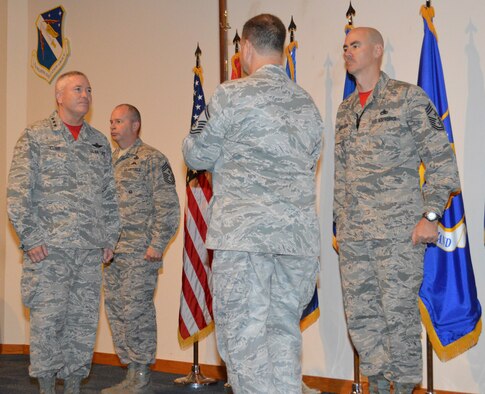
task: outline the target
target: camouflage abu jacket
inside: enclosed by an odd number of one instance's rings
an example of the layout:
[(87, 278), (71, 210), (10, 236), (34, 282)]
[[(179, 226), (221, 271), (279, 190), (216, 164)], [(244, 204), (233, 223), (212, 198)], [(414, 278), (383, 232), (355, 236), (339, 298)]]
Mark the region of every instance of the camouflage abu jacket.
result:
[[(391, 79), (383, 71), (378, 82), (362, 109), (357, 90), (340, 104), (337, 116), (335, 138), (335, 168), (334, 219), (337, 224), (337, 239), (382, 239), (411, 236), (414, 227), (426, 211), (442, 213), (448, 200), (450, 193), (460, 188), (456, 161), (442, 122), (430, 100), (420, 87)], [(426, 165), (426, 185), (420, 189), (419, 168), (421, 161)]]
[(323, 126), (319, 112), (310, 96), (300, 87), (289, 79), (281, 66), (265, 65), (250, 76), (239, 80), (226, 82), (217, 88), (206, 109), (199, 118), (196, 126), (184, 140), (183, 151), (186, 164), (192, 169), (206, 169), (212, 172), (213, 186), (213, 197), (210, 203), (210, 217), (206, 246), (211, 249), (229, 250), (309, 256), (318, 256), (320, 252), (320, 237), (315, 198), (315, 175), (321, 148)]
[(115, 250), (116, 253), (127, 253), (144, 252), (148, 246), (163, 251), (179, 226), (180, 214), (179, 202), (175, 186), (175, 180), (168, 159), (157, 150), (144, 143), (138, 138), (125, 154), (118, 158), (120, 149), (115, 150), (113, 157), (116, 185), (118, 194), (121, 223), (121, 235)]
[(109, 142), (105, 136), (84, 121), (77, 142), (55, 111), (49, 118), (37, 122), (26, 128), (16, 144), (9, 175), (7, 194), (8, 213), (22, 244), (22, 249), (26, 251), (43, 244), (61, 248), (77, 248), (81, 249), (114, 248), (119, 235), (119, 220), (115, 186), (111, 161), (111, 151)]

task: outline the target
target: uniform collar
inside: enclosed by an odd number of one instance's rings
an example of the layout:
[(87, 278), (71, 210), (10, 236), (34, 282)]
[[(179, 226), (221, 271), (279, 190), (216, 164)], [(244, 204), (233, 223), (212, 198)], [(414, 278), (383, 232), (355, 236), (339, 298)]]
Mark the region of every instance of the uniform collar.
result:
[[(49, 121), (51, 125), (51, 129), (55, 132), (60, 132), (68, 141), (75, 142), (74, 138), (69, 130), (60, 117), (56, 109), (49, 117)], [(87, 122), (84, 119), (79, 135), (77, 142), (78, 141), (90, 140), (91, 131), (90, 127)]]
[(116, 161), (118, 161), (124, 158), (131, 156), (136, 156), (139, 148), (142, 144), (142, 140), (138, 137), (135, 141), (121, 157), (118, 157), (119, 153), (121, 149), (119, 147), (115, 149), (113, 155), (116, 159)]
[(377, 100), (385, 89), (390, 79), (388, 75), (384, 72), (380, 70), (380, 76), (372, 92), (367, 99), (365, 106), (362, 108), (359, 97), (359, 93), (357, 89), (353, 92), (349, 99), (354, 112), (359, 113), (363, 112), (365, 108), (369, 106), (373, 101)]
[(283, 74), (286, 78), (287, 76), (286, 72), (284, 69), (282, 65), (270, 64), (266, 64), (262, 66), (251, 75), (267, 72), (267, 73), (278, 74)]

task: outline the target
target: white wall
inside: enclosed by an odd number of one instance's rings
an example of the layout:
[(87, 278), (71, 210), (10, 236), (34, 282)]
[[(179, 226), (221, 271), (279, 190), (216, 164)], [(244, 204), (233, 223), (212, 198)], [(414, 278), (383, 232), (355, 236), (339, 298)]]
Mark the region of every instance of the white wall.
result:
[[(200, 43), (205, 74), (205, 93), (209, 98), (219, 80), (218, 1), (214, 0), (103, 0), (64, 0), (62, 4), (66, 11), (64, 35), (70, 40), (72, 53), (64, 70), (80, 69), (89, 76), (93, 89), (94, 104), (89, 119), (94, 126), (108, 135), (108, 121), (111, 110), (117, 103), (130, 102), (141, 110), (143, 121), (142, 138), (165, 153), (171, 161), (177, 181), (177, 191), (183, 205), (185, 170), (180, 150), (181, 142), (188, 129), (192, 96), (192, 70), (196, 45)], [(342, 97), (344, 70), (341, 55), (348, 2), (327, 0), (228, 0), (230, 30), (228, 36), (231, 43), (237, 27), (240, 34), (244, 20), (261, 12), (276, 13), (287, 25), (292, 15), (298, 27), (296, 35), (299, 45), (297, 64), (298, 82), (312, 94), (325, 120), (325, 144), (319, 182), (322, 234), (322, 269), (319, 288), (321, 319), (304, 333), (303, 374), (345, 379), (352, 379), (352, 357), (343, 316), (337, 259), (331, 247), (331, 226), (333, 128), (336, 111)], [(480, 0), (466, 0), (461, 2), (435, 2), (435, 23), (438, 33), (466, 209), (471, 250), (480, 299), (485, 300), (485, 277), (483, 235), (485, 180), (483, 157), (485, 150), (485, 134), (479, 124), (485, 105), (485, 89), (482, 66), (485, 56), (485, 4)], [(60, 4), (51, 0), (8, 0), (8, 33), (8, 45), (7, 72), (6, 163), (10, 162), (14, 143), (25, 124), (47, 116), (54, 107), (53, 87), (36, 76), (29, 66), (31, 53), (36, 47), (35, 18), (41, 13)], [(422, 0), (354, 0), (355, 26), (374, 26), (383, 33), (387, 48), (383, 67), (392, 77), (416, 83), (423, 29), (419, 10)], [(192, 350), (179, 350), (177, 339), (177, 331), (182, 259), (182, 232), (180, 231), (165, 255), (165, 266), (160, 276), (156, 300), (159, 330), (157, 358), (191, 362)], [(28, 343), (28, 321), (21, 305), (18, 286), (21, 266), (15, 238), (6, 226), (6, 255), (4, 305), (3, 344)], [(446, 364), (435, 359), (435, 389), (466, 392), (485, 392), (485, 345), (482, 340), (474, 349)], [(96, 352), (113, 352), (108, 325), (102, 311)], [(212, 336), (200, 344), (200, 363), (218, 364), (219, 360)], [(6, 177), (7, 168), (0, 167), (0, 180)]]

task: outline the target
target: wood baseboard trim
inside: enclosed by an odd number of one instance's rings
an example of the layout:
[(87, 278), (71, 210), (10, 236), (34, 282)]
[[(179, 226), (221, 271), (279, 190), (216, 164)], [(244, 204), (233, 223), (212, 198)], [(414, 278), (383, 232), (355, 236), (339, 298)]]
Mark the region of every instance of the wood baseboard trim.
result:
[[(315, 376), (303, 376), (304, 382), (310, 387), (326, 392), (347, 394), (352, 392), (352, 381), (339, 379), (333, 379)], [(190, 373), (192, 369), (192, 363), (168, 360), (157, 359), (152, 368), (153, 370), (166, 373), (185, 375)], [(213, 378), (220, 381), (226, 380), (226, 370), (224, 366), (204, 364), (200, 364), (200, 370), (205, 376)], [(25, 355), (29, 355), (29, 345), (19, 344), (0, 344), (0, 354)], [(95, 352), (93, 356), (93, 363), (98, 364), (117, 366), (123, 366), (115, 354)], [(463, 393), (439, 390), (434, 390), (434, 394), (463, 394)], [(414, 389), (414, 394), (426, 394), (427, 390), (423, 388)], [(362, 384), (365, 393), (368, 393), (367, 388), (367, 382), (364, 377)]]
[(29, 345), (21, 344), (0, 344), (0, 354), (24, 355), (26, 355), (30, 354), (30, 347)]

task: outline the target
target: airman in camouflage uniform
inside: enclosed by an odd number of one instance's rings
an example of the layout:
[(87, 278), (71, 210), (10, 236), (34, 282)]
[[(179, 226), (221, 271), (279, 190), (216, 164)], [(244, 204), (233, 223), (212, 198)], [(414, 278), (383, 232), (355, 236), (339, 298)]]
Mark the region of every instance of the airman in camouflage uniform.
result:
[(111, 259), (119, 233), (119, 220), (115, 186), (111, 161), (111, 149), (106, 137), (83, 120), (91, 105), (91, 88), (85, 75), (79, 72), (70, 72), (59, 77), (55, 87), (58, 110), (48, 118), (28, 126), (17, 142), (10, 170), (7, 194), (9, 215), (19, 237), (24, 256), (21, 286), (23, 303), (30, 308), (30, 376), (39, 378), (42, 393), (55, 394), (55, 377), (65, 380), (64, 393), (78, 393), (81, 379), (88, 375), (92, 358), (98, 320), (102, 262)]
[[(369, 377), (371, 392), (388, 393), (393, 380), (396, 393), (410, 393), (422, 377), (421, 342), (421, 326), (417, 302), (423, 271), (423, 257), (426, 243), (437, 241), (437, 223), (432, 216), (422, 217), (426, 213), (442, 214), (451, 192), (460, 188), (455, 159), (440, 118), (426, 94), (417, 86), (391, 79), (380, 70), (384, 42), (379, 32), (370, 28), (358, 28), (350, 31), (345, 40), (344, 53), (347, 69), (356, 79), (358, 89), (340, 105), (337, 116), (335, 142), (335, 185), (334, 208), (344, 302), (348, 328), (352, 341), (360, 356), (361, 371)], [(422, 161), (426, 167), (426, 184), (420, 189), (419, 167)]]
[(114, 170), (119, 202), (121, 222), (121, 235), (115, 250), (113, 262), (104, 268), (105, 291), (105, 305), (111, 327), (116, 352), (123, 364), (128, 364), (127, 377), (120, 383), (101, 392), (106, 393), (145, 393), (151, 391), (149, 366), (155, 362), (157, 339), (156, 312), (153, 299), (158, 277), (158, 270), (162, 264), (162, 254), (178, 228), (180, 216), (179, 201), (176, 193), (175, 180), (168, 159), (157, 150), (143, 143), (139, 136), (141, 121), (140, 113), (133, 105), (123, 104), (116, 107), (111, 116), (111, 136), (119, 146), (113, 154)]
[(321, 149), (322, 120), (314, 102), (306, 92), (288, 78), (281, 64), (286, 31), (281, 21), (273, 15), (263, 14), (249, 20), (243, 28), (241, 56), (243, 69), (249, 76), (240, 80), (226, 82), (217, 88), (205, 111), (182, 145), (187, 167), (212, 171), (213, 187), (206, 246), (214, 250), (213, 270), (213, 301), (218, 349), (227, 366), (229, 380), (235, 393), (301, 393), (301, 339), (299, 320), (314, 291), (319, 266), (320, 238), (315, 202), (315, 173)]

